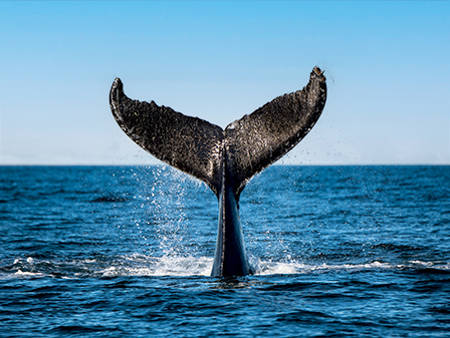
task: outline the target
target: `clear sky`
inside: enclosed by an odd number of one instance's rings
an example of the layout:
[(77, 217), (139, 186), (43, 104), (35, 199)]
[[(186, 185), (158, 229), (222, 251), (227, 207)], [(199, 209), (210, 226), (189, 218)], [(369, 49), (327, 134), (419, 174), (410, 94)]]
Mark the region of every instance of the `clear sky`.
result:
[(108, 106), (108, 92), (114, 77), (121, 77), (128, 97), (143, 100), (153, 100), (186, 114), (200, 117), (223, 127), (279, 95), (304, 87), (314, 64), (324, 69), (328, 80), (328, 100), (322, 116), (312, 131), (281, 163), (318, 164), (410, 164), (415, 163), (450, 164), (450, 2), (389, 2), (301, 2), (256, 2), (146, 2), (92, 1), (6, 2), (0, 3), (0, 141), (0, 164), (147, 164), (158, 162), (134, 144), (116, 125)]

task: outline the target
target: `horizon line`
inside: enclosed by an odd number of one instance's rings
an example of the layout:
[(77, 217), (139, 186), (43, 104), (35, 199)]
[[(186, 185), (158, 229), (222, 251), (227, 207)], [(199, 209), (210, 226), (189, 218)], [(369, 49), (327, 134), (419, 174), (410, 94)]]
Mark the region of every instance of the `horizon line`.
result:
[[(22, 164), (0, 164), (0, 167), (66, 167), (84, 167), (88, 166), (95, 167), (144, 167), (171, 166), (165, 163), (147, 164), (90, 164), (89, 163), (83, 164), (78, 163), (72, 164), (65, 164), (61, 163), (51, 164), (47, 163), (39, 164)], [(330, 164), (319, 164), (310, 163), (306, 164), (273, 164), (269, 167), (276, 166), (290, 167), (301, 166), (319, 166), (323, 167), (330, 166), (328, 167), (335, 166), (450, 166), (450, 163), (372, 163), (368, 164), (360, 163), (352, 163)]]

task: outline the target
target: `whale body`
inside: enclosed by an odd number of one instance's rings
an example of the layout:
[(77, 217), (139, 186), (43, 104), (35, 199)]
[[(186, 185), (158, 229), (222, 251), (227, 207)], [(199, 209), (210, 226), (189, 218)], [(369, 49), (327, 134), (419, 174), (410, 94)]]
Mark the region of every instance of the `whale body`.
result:
[(219, 202), (218, 232), (212, 276), (242, 276), (254, 273), (248, 262), (239, 215), (239, 197), (246, 184), (252, 177), (291, 150), (311, 129), (317, 121), (324, 107), (327, 94), (326, 79), (319, 67), (314, 67), (310, 75), (309, 83), (301, 90), (279, 96), (251, 113), (231, 123), (224, 129), (199, 118), (184, 115), (166, 106), (159, 106), (154, 101), (144, 102), (128, 98), (124, 93), (122, 81), (117, 77), (111, 87), (109, 100), (112, 113), (119, 126), (131, 139), (148, 152), (164, 162), (205, 182), (213, 191)]

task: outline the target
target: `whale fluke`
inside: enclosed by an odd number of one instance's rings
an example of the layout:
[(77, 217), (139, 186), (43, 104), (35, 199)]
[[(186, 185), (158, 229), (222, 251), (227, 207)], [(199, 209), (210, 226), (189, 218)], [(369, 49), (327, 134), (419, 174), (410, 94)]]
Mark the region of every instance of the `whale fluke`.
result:
[(186, 116), (166, 106), (158, 106), (153, 100), (149, 103), (130, 99), (124, 94), (121, 79), (115, 78), (110, 93), (110, 104), (113, 115), (119, 125), (132, 140), (159, 159), (205, 182), (217, 196), (220, 208), (219, 214), (218, 234), (212, 276), (240, 276), (249, 274), (253, 271), (248, 262), (239, 217), (239, 197), (247, 182), (256, 174), (291, 150), (312, 128), (323, 110), (326, 99), (326, 80), (321, 70), (316, 66), (311, 73), (309, 83), (301, 90), (280, 96), (251, 113), (228, 125), (225, 130), (204, 120), (194, 117)]
[(280, 96), (254, 111), (253, 113), (231, 123), (225, 129), (196, 117), (187, 116), (165, 106), (158, 106), (153, 100), (149, 103), (130, 99), (124, 94), (122, 81), (118, 78), (114, 80), (110, 93), (110, 104), (113, 115), (119, 125), (132, 140), (157, 158), (205, 182), (218, 197), (220, 192), (222, 179), (221, 166), (223, 147), (226, 148), (228, 167), (233, 177), (233, 190), (237, 198), (250, 178), (281, 157), (295, 146), (311, 129), (319, 118), (326, 100), (326, 82), (322, 71), (316, 66), (311, 73), (309, 83), (301, 90)]

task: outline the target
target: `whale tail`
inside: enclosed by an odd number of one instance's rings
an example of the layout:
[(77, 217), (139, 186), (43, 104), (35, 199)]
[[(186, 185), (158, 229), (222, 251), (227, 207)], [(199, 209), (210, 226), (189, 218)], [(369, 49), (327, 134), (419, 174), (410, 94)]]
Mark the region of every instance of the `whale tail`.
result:
[(162, 161), (203, 181), (211, 188), (218, 198), (222, 188), (224, 161), (232, 181), (232, 189), (237, 199), (251, 177), (281, 157), (295, 146), (311, 129), (319, 118), (326, 101), (326, 80), (321, 70), (316, 66), (311, 72), (309, 83), (301, 90), (280, 96), (262, 106), (249, 115), (244, 116), (228, 125), (225, 129), (199, 118), (184, 115), (166, 106), (158, 106), (153, 100), (149, 103), (130, 99), (124, 94), (122, 81), (117, 77), (113, 82), (110, 93), (110, 104), (113, 115), (119, 125), (130, 138), (144, 149)]

